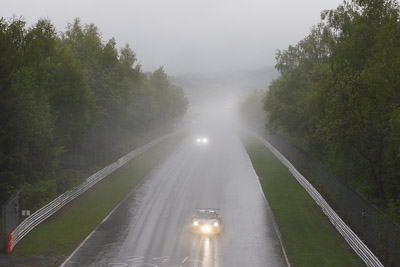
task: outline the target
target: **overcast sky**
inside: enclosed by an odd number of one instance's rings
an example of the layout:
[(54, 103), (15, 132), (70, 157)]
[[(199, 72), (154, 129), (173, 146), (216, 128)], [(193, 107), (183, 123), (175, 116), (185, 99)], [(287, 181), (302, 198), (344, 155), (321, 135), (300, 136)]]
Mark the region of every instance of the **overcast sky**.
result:
[(30, 26), (40, 18), (49, 18), (59, 31), (64, 31), (68, 23), (79, 17), (83, 23), (93, 23), (98, 26), (104, 41), (114, 36), (119, 48), (128, 43), (135, 52), (140, 63), (145, 71), (152, 71), (162, 65), (168, 74), (173, 75), (188, 73), (215, 72), (246, 69), (254, 69), (275, 65), (275, 54), (277, 49), (285, 49), (290, 45), (294, 45), (309, 34), (311, 27), (320, 21), (320, 12), (326, 9), (334, 9), (344, 1), (340, 0), (179, 0), (115, 0), (111, 1), (97, 0), (70, 0), (66, 1), (52, 0), (0, 0), (0, 17), (10, 18), (12, 15), (23, 16)]

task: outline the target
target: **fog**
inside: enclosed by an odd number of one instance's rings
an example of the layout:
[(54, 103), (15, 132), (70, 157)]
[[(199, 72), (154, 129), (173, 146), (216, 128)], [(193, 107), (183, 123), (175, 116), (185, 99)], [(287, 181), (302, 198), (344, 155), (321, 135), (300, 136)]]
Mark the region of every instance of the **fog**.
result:
[(49, 18), (59, 31), (65, 31), (66, 25), (79, 17), (83, 23), (94, 23), (99, 29), (105, 41), (114, 37), (119, 48), (127, 43), (133, 48), (144, 71), (152, 71), (162, 65), (169, 75), (196, 73), (213, 73), (257, 69), (275, 65), (275, 54), (277, 49), (286, 49), (288, 45), (295, 44), (309, 34), (311, 27), (320, 21), (320, 12), (327, 9), (335, 9), (343, 0), (309, 0), (305, 1), (291, 0), (272, 1), (268, 0), (119, 0), (112, 1), (86, 0), (55, 1), (51, 0), (17, 0), (11, 1), (1, 0), (0, 16), (6, 18), (23, 16), (30, 26), (40, 18)]

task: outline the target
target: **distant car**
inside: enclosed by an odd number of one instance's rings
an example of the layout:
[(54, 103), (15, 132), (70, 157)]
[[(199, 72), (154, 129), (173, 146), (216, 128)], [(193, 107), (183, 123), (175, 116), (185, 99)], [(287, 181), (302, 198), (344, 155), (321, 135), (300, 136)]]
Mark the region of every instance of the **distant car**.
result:
[(196, 144), (199, 145), (204, 145), (208, 143), (209, 141), (207, 137), (197, 137), (196, 140)]
[(193, 233), (208, 234), (219, 234), (221, 231), (221, 227), (222, 219), (220, 215), (219, 214), (219, 209), (215, 208), (196, 208), (195, 211), (195, 215), (192, 216), (192, 221), (191, 228)]

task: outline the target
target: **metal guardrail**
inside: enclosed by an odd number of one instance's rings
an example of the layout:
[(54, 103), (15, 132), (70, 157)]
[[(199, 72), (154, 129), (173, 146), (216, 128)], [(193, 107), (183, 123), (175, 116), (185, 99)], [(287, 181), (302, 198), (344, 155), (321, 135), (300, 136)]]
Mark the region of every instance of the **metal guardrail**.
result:
[(371, 266), (382, 267), (383, 265), (379, 260), (370, 250), (360, 239), (344, 222), (317, 191), (297, 170), (282, 154), (265, 139), (261, 137), (253, 132), (249, 131), (250, 135), (251, 134), (264, 144), (289, 170), (295, 178), (303, 187), (315, 201), (322, 209), (325, 215), (329, 218), (331, 222), (338, 231), (357, 254), (364, 262), (367, 266)]
[(15, 246), (23, 238), (33, 229), (56, 212), (97, 183), (110, 174), (115, 171), (134, 158), (145, 152), (162, 141), (176, 134), (177, 133), (167, 134), (150, 142), (145, 145), (134, 150), (119, 159), (115, 162), (106, 167), (87, 178), (83, 183), (64, 193), (49, 203), (38, 210), (27, 218), (16, 227), (13, 232), (8, 235), (7, 248), (7, 253), (10, 254)]

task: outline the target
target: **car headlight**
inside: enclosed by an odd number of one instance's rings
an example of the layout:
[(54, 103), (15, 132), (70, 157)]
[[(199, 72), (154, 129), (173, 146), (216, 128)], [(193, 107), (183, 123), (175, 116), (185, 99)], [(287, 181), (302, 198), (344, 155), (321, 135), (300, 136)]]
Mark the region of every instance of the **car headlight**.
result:
[(214, 222), (213, 226), (214, 225), (216, 227), (220, 226), (219, 225), (219, 223), (218, 222)]
[(200, 143), (202, 140), (199, 138), (197, 138), (196, 141), (198, 143)]
[(203, 138), (202, 142), (203, 140), (203, 143), (207, 143), (208, 141), (208, 139), (207, 138)]
[(199, 225), (198, 221), (194, 221), (193, 224), (193, 225), (198, 226)]
[(202, 231), (207, 233), (211, 231), (211, 227), (208, 225), (204, 225), (204, 227), (203, 225), (201, 229)]

